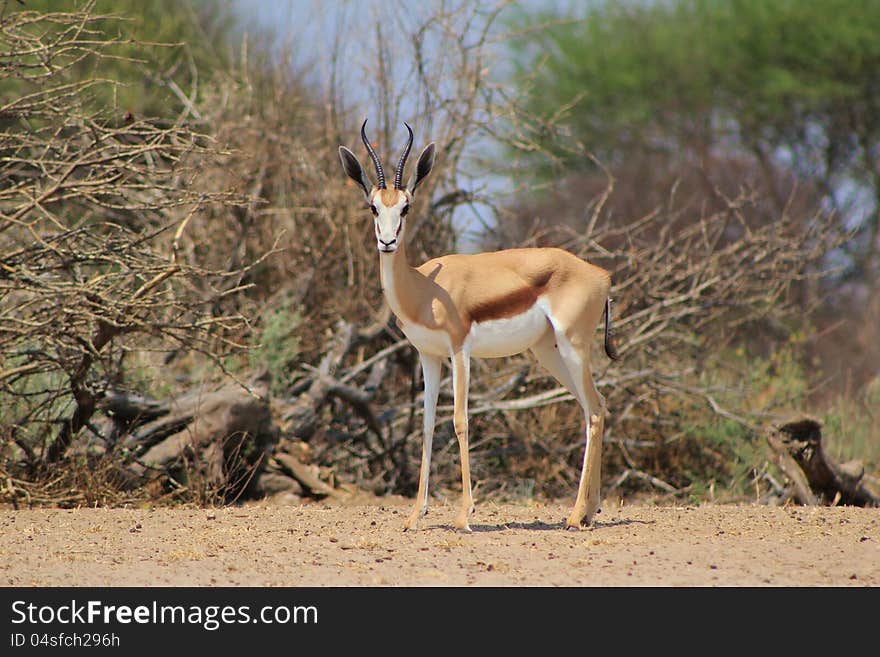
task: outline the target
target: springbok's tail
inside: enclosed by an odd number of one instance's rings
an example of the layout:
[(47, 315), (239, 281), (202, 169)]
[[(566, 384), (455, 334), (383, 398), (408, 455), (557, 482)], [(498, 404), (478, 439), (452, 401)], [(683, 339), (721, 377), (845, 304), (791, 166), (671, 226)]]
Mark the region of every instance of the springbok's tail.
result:
[(615, 345), (613, 335), (611, 323), (611, 307), (612, 299), (608, 297), (605, 304), (605, 320), (604, 343), (604, 348), (607, 355), (610, 359), (615, 360), (619, 359), (619, 354)]

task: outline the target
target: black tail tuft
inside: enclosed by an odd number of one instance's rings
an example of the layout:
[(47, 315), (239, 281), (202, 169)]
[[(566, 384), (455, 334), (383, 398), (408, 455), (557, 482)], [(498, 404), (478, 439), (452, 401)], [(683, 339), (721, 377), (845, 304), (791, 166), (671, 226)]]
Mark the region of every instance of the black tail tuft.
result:
[(611, 325), (611, 306), (612, 300), (610, 297), (606, 299), (605, 310), (605, 321), (604, 344), (605, 351), (608, 357), (613, 360), (618, 360), (620, 356), (615, 345)]

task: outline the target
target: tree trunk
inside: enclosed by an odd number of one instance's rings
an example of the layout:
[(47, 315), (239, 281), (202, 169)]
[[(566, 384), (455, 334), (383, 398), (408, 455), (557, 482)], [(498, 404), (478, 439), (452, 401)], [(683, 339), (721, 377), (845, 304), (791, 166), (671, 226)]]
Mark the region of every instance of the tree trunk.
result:
[(865, 474), (863, 465), (857, 461), (839, 464), (826, 453), (822, 444), (821, 424), (813, 418), (801, 418), (786, 423), (772, 430), (767, 438), (775, 456), (776, 463), (793, 484), (791, 494), (800, 504), (813, 505), (821, 503), (833, 505), (840, 504), (867, 507), (880, 506), (880, 496), (877, 491), (877, 480)]

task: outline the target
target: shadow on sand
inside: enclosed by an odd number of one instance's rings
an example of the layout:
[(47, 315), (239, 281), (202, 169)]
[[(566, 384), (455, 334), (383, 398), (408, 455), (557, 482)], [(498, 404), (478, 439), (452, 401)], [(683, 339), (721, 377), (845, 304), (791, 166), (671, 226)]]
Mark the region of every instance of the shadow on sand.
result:
[[(535, 520), (531, 522), (514, 522), (494, 524), (471, 524), (472, 533), (503, 531), (510, 530), (545, 531), (565, 531), (565, 520), (553, 523)], [(654, 524), (653, 520), (649, 521), (637, 519), (617, 519), (608, 521), (596, 520), (588, 527), (582, 528), (586, 531), (593, 531), (607, 528), (637, 524), (647, 525)], [(438, 524), (422, 528), (427, 531), (435, 530), (456, 531), (452, 524)]]

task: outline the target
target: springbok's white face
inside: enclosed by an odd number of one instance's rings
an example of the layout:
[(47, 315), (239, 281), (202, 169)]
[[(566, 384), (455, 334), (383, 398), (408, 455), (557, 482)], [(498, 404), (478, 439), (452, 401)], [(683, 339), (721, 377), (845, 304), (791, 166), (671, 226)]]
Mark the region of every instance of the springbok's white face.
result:
[(408, 140), (397, 167), (393, 188), (388, 189), (380, 161), (368, 139), (365, 132), (366, 120), (361, 129), (362, 140), (375, 166), (378, 180), (377, 185), (373, 186), (357, 158), (350, 150), (343, 146), (339, 147), (340, 159), (345, 173), (361, 187), (373, 216), (377, 247), (380, 253), (390, 254), (396, 252), (403, 242), (406, 218), (417, 186), (430, 172), (434, 164), (435, 146), (433, 142), (427, 145), (419, 156), (415, 170), (406, 187), (402, 184), (404, 168), (412, 145), (413, 135), (411, 128), (405, 123), (409, 134)]
[(391, 253), (395, 252), (404, 239), (406, 217), (410, 207), (410, 195), (404, 190), (374, 189), (370, 203), (370, 210), (373, 215), (375, 232), (378, 250), (382, 253)]

